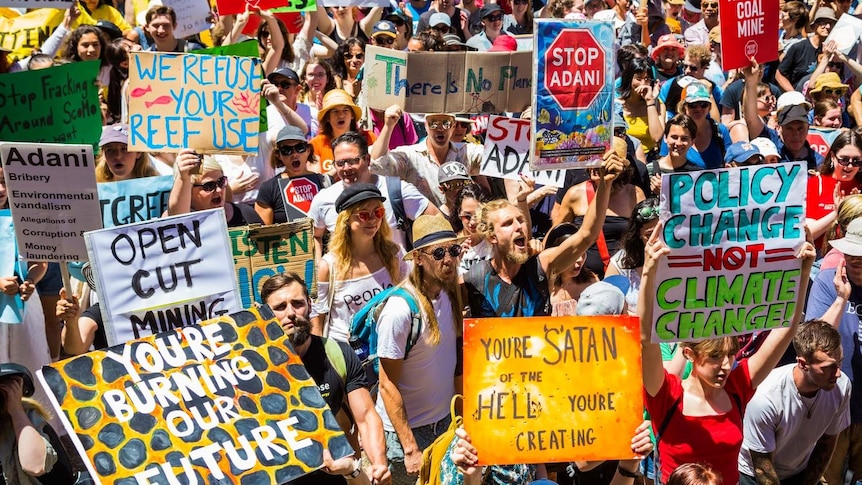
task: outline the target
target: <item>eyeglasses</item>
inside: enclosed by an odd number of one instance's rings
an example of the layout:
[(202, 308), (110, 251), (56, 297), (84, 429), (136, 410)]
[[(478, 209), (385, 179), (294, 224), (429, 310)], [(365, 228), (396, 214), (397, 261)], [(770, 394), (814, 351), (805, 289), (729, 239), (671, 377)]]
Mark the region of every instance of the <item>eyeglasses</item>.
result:
[(394, 44), (395, 40), (394, 38), (386, 36), (376, 36), (378, 37), (373, 37), (375, 44), (382, 45), (390, 45)]
[(485, 19), (492, 23), (495, 22), (502, 21), (503, 17), (503, 15), (493, 15), (485, 17)]
[(282, 89), (289, 89), (294, 87), (298, 85), (297, 83), (286, 81), (280, 81), (282, 82), (275, 83), (277, 87), (279, 87)]
[(434, 260), (438, 261), (442, 261), (445, 257), (447, 253), (453, 258), (457, 258), (461, 255), (462, 247), (458, 244), (452, 244), (448, 249), (444, 247), (439, 247), (433, 250), (431, 253), (425, 252), (425, 254), (431, 256)]
[(202, 184), (194, 184), (193, 187), (197, 187), (208, 193), (216, 190), (217, 189), (223, 189), (227, 183), (227, 176), (223, 176), (218, 179), (214, 181), (210, 181)]
[(473, 219), (476, 215), (475, 213), (463, 213), (459, 215), (460, 220), (461, 219), (468, 220), (468, 221)]
[(442, 128), (444, 130), (448, 130), (453, 126), (452, 121), (448, 120), (442, 121), (434, 120), (436, 121), (429, 121), (428, 124), (429, 128), (433, 130), (437, 130)]
[(822, 91), (823, 94), (831, 96), (831, 95), (842, 96), (846, 93), (845, 89), (841, 88), (823, 88)]
[(279, 154), (283, 156), (289, 156), (295, 153), (300, 154), (306, 152), (309, 146), (307, 143), (299, 143), (292, 146), (285, 146), (287, 145), (277, 147)]
[(696, 71), (701, 69), (702, 67), (698, 65), (692, 64), (687, 64), (687, 63), (682, 65), (683, 69), (686, 71)]
[(759, 100), (768, 103), (775, 101), (775, 96), (771, 94), (770, 94), (762, 96), (757, 99)]
[(835, 161), (841, 166), (845, 166), (862, 167), (862, 158), (843, 157), (835, 156)]
[(654, 220), (658, 218), (660, 213), (658, 205), (653, 205), (645, 205), (636, 211), (636, 218), (639, 223), (645, 223)]
[(346, 60), (350, 60), (352, 59), (363, 60), (364, 58), (364, 53), (352, 54), (347, 53), (342, 57)]
[(336, 160), (332, 163), (337, 167), (340, 168), (346, 165), (350, 165), (351, 166), (359, 164), (363, 160), (364, 156), (360, 157), (357, 157), (344, 159)]
[(691, 109), (707, 109), (711, 106), (711, 102), (701, 101), (703, 102), (687, 103), (687, 106)]
[(514, 5), (525, 5), (529, 4), (529, 1), (527, 0), (515, 0), (513, 1)]
[(464, 187), (469, 184), (469, 181), (463, 180), (453, 180), (449, 181), (440, 183), (441, 188), (445, 191), (454, 190)]
[(384, 219), (386, 212), (384, 207), (379, 207), (371, 211), (357, 211), (355, 214), (359, 220), (359, 221), (365, 223), (377, 219)]

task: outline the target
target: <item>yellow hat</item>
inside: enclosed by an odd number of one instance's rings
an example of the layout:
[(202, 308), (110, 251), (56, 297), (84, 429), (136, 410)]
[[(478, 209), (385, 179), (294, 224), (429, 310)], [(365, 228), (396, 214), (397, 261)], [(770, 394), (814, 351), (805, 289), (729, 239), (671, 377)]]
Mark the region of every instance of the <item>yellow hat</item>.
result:
[(345, 91), (341, 89), (334, 89), (329, 91), (324, 95), (322, 107), (318, 113), (318, 119), (320, 123), (324, 123), (327, 115), (330, 110), (338, 106), (347, 106), (351, 108), (354, 114), (354, 120), (358, 123), (362, 116), (362, 110), (354, 102), (351, 96)]
[(849, 86), (841, 82), (840, 76), (836, 73), (832, 72), (827, 72), (819, 75), (814, 82), (814, 86), (810, 91), (810, 93), (820, 93), (824, 88), (841, 89), (848, 90)]

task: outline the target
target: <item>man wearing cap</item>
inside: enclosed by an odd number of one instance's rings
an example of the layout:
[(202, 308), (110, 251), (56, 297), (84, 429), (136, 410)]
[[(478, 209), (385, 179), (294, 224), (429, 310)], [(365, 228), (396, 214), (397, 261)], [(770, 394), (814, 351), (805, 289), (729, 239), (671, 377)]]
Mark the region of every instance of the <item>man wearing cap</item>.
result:
[(742, 141), (731, 144), (724, 157), (725, 166), (730, 167), (757, 165), (764, 163), (764, 158), (760, 153), (757, 147), (748, 142)]
[(439, 188), (438, 173), (439, 167), (448, 161), (455, 161), (464, 165), (469, 173), (478, 174), (483, 151), (483, 146), (472, 144), (455, 144), (450, 141), (455, 125), (455, 116), (448, 113), (435, 113), (426, 115), (425, 122), (428, 135), (425, 140), (413, 145), (399, 147), (389, 151), (389, 140), (399, 119), (401, 119), (402, 109), (394, 104), (385, 110), (385, 124), (371, 150), (371, 171), (379, 175), (396, 176), (412, 184), (426, 197), (439, 207), (445, 202), (445, 197)]
[(431, 18), (434, 14), (439, 13), (448, 16), (450, 20), (449, 25), (449, 33), (455, 34), (463, 42), (470, 38), (469, 29), (466, 28), (469, 13), (456, 6), (454, 0), (433, 0), (430, 9), (420, 15), (416, 33), (422, 32), (433, 27), (431, 22)]
[(833, 10), (828, 7), (819, 7), (811, 23), (811, 28), (813, 35), (794, 44), (787, 49), (775, 75), (776, 82), (785, 92), (794, 90), (797, 83), (806, 75), (813, 71), (818, 62), (818, 55), (821, 51), (823, 44), (837, 21)]
[(397, 37), (397, 30), (394, 24), (386, 20), (380, 20), (374, 25), (371, 38), (372, 44), (378, 47), (391, 49), (395, 49), (394, 44)]
[(484, 30), (467, 40), (467, 46), (482, 51), (488, 51), (492, 46), (497, 37), (504, 35), (509, 35), (503, 29), (503, 19), (505, 15), (501, 7), (494, 3), (486, 3), (482, 8), (480, 12), (482, 22)]
[(709, 39), (709, 31), (719, 24), (719, 0), (703, 0), (700, 5), (701, 16), (701, 20), (689, 27), (684, 33), (684, 37), (686, 45), (708, 45)]
[(444, 13), (436, 12), (431, 15), (429, 19), (429, 23), (430, 29), (435, 30), (440, 33), (441, 36), (449, 33), (451, 29), (451, 20), (449, 16)]
[(422, 321), (419, 339), (406, 355), (406, 345), (414, 317), (406, 300), (399, 296), (390, 296), (379, 315), (377, 328), (378, 336), (377, 352), (380, 360), (379, 389), (376, 408), (383, 421), (393, 485), (412, 485), (416, 483), (424, 449), (433, 443), (436, 438), (447, 430), (451, 421), (450, 402), (455, 393), (461, 393), (461, 346), (462, 310), (459, 303), (458, 269), (463, 239), (458, 237), (445, 217), (438, 215), (420, 216), (413, 225), (414, 249), (403, 258), (413, 261), (413, 270), (402, 285), (414, 298), (418, 308), (423, 309), (418, 316)]
[(310, 107), (304, 103), (298, 103), (298, 96), (301, 88), (299, 78), (296, 72), (287, 67), (282, 67), (269, 74), (261, 84), (261, 92), (268, 101), (267, 112), (268, 131), (275, 133), (287, 124), (298, 127), (304, 131), (309, 139), (317, 134), (318, 124), (317, 118), (312, 116)]
[(456, 206), (457, 197), (462, 188), (472, 183), (472, 180), (463, 164), (455, 161), (451, 161), (443, 164), (438, 171), (438, 180), (440, 189), (443, 193), (446, 201), (438, 207), (446, 216), (452, 216), (451, 212)]
[(830, 244), (844, 255), (844, 261), (836, 267), (821, 270), (814, 279), (810, 290), (805, 314), (807, 318), (822, 319), (830, 324), (839, 331), (844, 359), (840, 362), (841, 372), (849, 378), (852, 385), (850, 408), (851, 425), (839, 434), (835, 451), (823, 477), (828, 485), (841, 485), (845, 483), (844, 464), (846, 457), (852, 476), (850, 483), (862, 478), (862, 329), (860, 325), (862, 314), (862, 218), (857, 218), (849, 223), (843, 238), (832, 240)]

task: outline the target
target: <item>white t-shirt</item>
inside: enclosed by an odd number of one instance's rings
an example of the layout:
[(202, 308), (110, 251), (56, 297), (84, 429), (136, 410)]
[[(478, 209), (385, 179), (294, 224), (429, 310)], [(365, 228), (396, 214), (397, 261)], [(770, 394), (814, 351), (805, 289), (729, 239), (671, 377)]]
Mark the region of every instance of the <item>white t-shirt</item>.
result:
[[(441, 291), (437, 298), (431, 302), (440, 330), (440, 342), (434, 347), (426, 342), (430, 332), (424, 322), (428, 320), (424, 318), (420, 338), (403, 363), (398, 386), (406, 410), (409, 427), (414, 428), (435, 423), (449, 414), (450, 401), (455, 392), (454, 379), (457, 357), (457, 340), (450, 301), (447, 292)], [(408, 303), (401, 297), (391, 297), (385, 305), (378, 319), (378, 357), (390, 359), (403, 359), (411, 326), (411, 318)], [(375, 407), (382, 419), (385, 431), (395, 431), (383, 405), (383, 393), (379, 393)]]
[[(322, 190), (314, 197), (308, 214), (314, 221), (315, 228), (325, 228), (333, 233), (337, 219), (337, 213), (335, 209), (335, 202), (344, 190), (343, 182), (340, 181)], [(401, 190), (404, 209), (408, 218), (414, 220), (428, 208), (429, 200), (420, 194), (416, 188), (408, 183), (401, 181)], [(405, 247), (406, 240), (405, 235), (401, 230), (396, 229), (397, 222), (392, 208), (385, 177), (376, 176), (375, 184), (386, 199), (383, 203), (386, 210), (387, 221), (393, 232), (393, 241), (401, 247)]]
[(773, 463), (779, 479), (784, 480), (804, 470), (817, 440), (824, 435), (836, 435), (850, 425), (850, 397), (851, 385), (847, 376), (842, 373), (833, 389), (829, 391), (821, 389), (814, 397), (808, 398), (800, 395), (793, 380), (794, 363), (774, 369), (758, 387), (753, 399), (748, 403), (744, 419), (744, 438), (738, 461), (739, 472), (754, 477), (750, 451), (761, 453), (773, 453)]

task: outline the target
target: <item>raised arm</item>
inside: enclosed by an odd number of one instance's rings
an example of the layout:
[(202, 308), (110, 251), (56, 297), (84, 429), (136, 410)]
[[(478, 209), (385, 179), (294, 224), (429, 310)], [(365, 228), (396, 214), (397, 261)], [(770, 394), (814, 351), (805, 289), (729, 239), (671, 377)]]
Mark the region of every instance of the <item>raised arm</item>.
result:
[(175, 171), (175, 181), (169, 196), (168, 215), (174, 215), (185, 214), (191, 212), (191, 194), (193, 184), (191, 178), (191, 174), (199, 168), (202, 162), (195, 152), (187, 149), (180, 153), (177, 157), (175, 163), (179, 169)]
[(651, 341), (653, 306), (655, 278), (659, 259), (669, 253), (670, 249), (660, 240), (659, 235), (664, 231), (664, 225), (660, 222), (653, 232), (645, 246), (645, 259), (639, 297), (638, 309), (641, 325), (642, 367), (644, 388), (650, 396), (656, 396), (664, 382), (665, 376), (660, 345)]
[(760, 78), (761, 69), (758, 63), (752, 57), (750, 65), (743, 69), (743, 74), (745, 79), (744, 90), (743, 116), (747, 124), (749, 135), (749, 139), (753, 139), (759, 136), (763, 132), (764, 124), (757, 110), (757, 89)]

